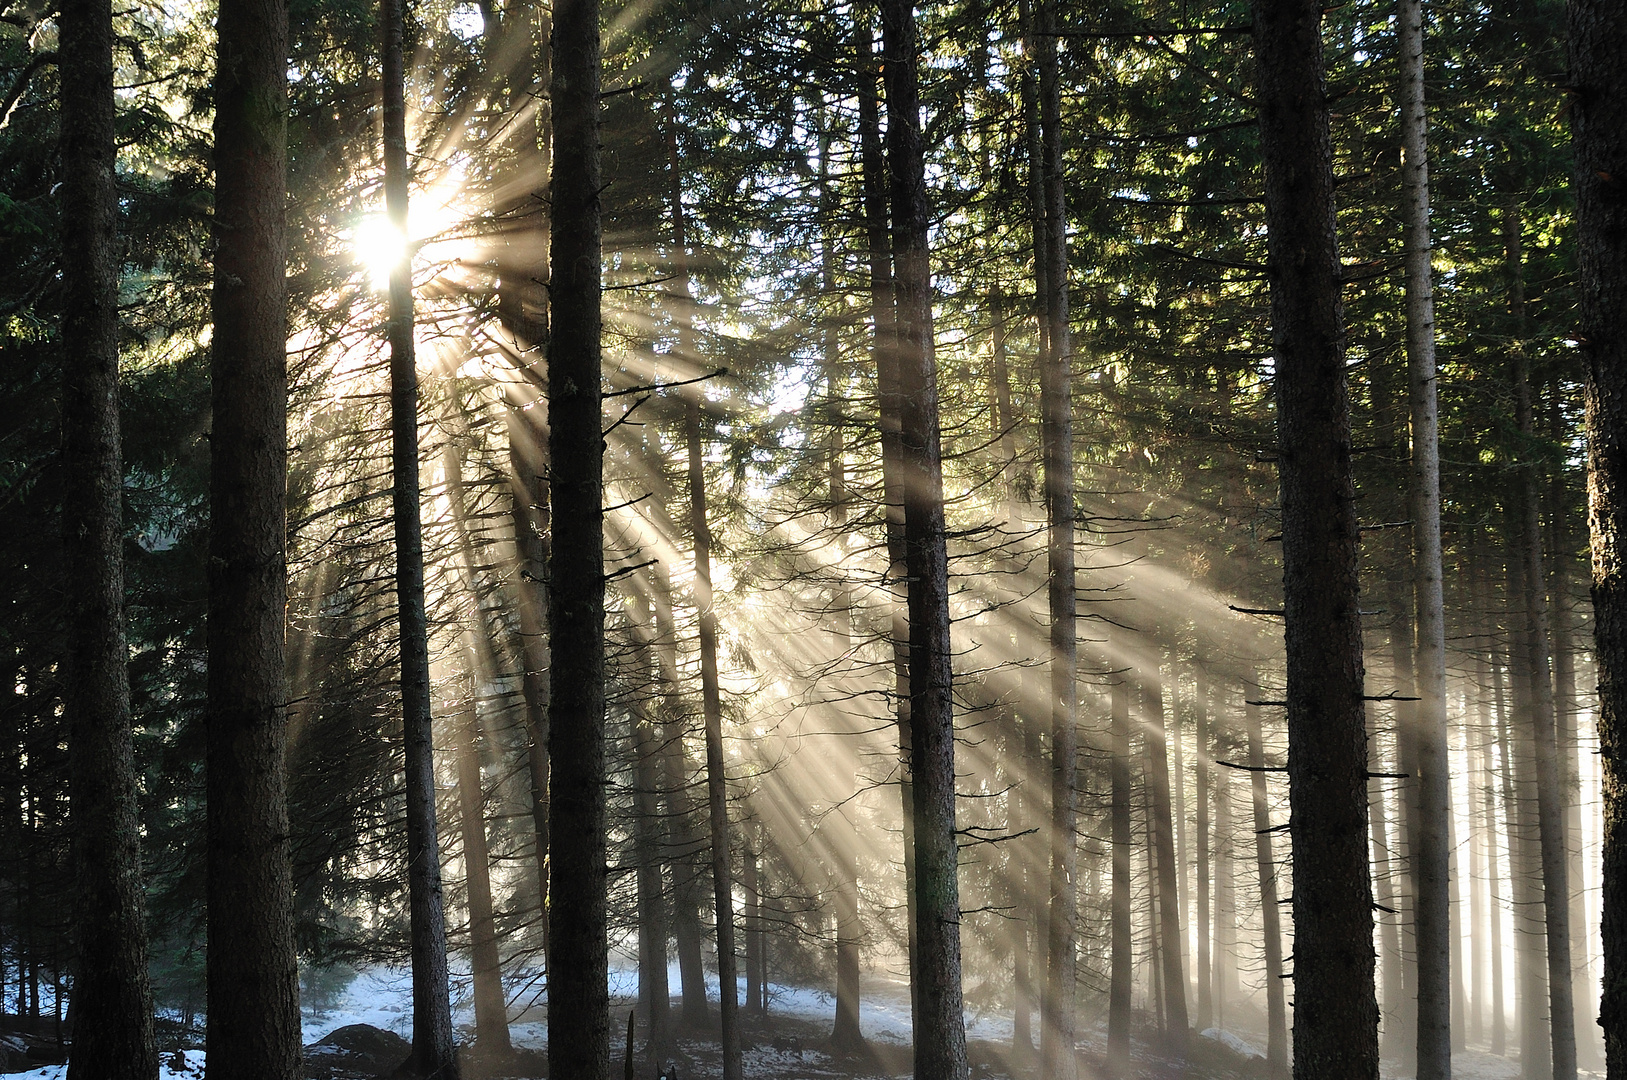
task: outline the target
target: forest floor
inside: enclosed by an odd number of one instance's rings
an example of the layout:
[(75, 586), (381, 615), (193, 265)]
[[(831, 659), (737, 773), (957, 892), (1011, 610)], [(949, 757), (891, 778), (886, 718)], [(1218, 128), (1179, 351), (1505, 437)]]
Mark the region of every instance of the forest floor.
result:
[[(828, 1042), (835, 1003), (822, 991), (777, 985), (771, 988), (768, 1016), (742, 1018), (746, 1080), (892, 1080), (910, 1075), (908, 989), (899, 979), (867, 978), (861, 1019), (868, 1047), (861, 1053), (835, 1053)], [(303, 1030), (308, 1076), (315, 1080), (348, 1080), (388, 1074), (392, 1053), (406, 1054), (403, 1036), (410, 1034), (410, 979), (405, 971), (369, 969), (350, 979), (327, 980), (325, 988), (307, 985)], [(1264, 1033), (1246, 1022), (1192, 1037), (1186, 1056), (1177, 1058), (1163, 1050), (1152, 1027), (1137, 1032), (1133, 1048), (1135, 1080), (1265, 1080)], [(1013, 1055), (1010, 1014), (970, 1010), (966, 1021), (972, 1080), (1031, 1080), (1037, 1074), (1032, 1054)], [(465, 1058), (464, 1080), (529, 1080), (546, 1076), (544, 1007), (534, 1002), (510, 1022), (515, 1054), (501, 1062), (482, 1060), (477, 1051)], [(45, 1063), (19, 1072), (28, 1049), (47, 1061), (55, 1044), (47, 1025), (36, 1025), (37, 1035), (8, 1017), (0, 1017), (0, 1071), (10, 1080), (65, 1080), (66, 1065)], [(674, 1080), (710, 1080), (721, 1075), (721, 1057), (714, 1035), (679, 1031)], [(162, 1080), (203, 1080), (205, 1057), (197, 1037), (183, 1036), (178, 1024), (164, 1024)], [(1457, 1080), (1515, 1080), (1520, 1074), (1518, 1059), (1469, 1050), (1453, 1055)], [(613, 972), (611, 1076), (624, 1076), (626, 1019), (633, 1006), (631, 973)], [(1081, 1080), (1104, 1078), (1105, 1033), (1098, 1024), (1081, 1029), (1078, 1053)], [(632, 1075), (638, 1080), (656, 1080), (666, 1062), (651, 1062), (637, 1054)], [(1408, 1080), (1412, 1071), (1401, 1062), (1386, 1059), (1382, 1073), (1385, 1080)], [(378, 1055), (372, 1062), (337, 1049), (334, 1039)], [(455, 1017), (467, 1034), (472, 1034), (473, 1015), (465, 1001)]]

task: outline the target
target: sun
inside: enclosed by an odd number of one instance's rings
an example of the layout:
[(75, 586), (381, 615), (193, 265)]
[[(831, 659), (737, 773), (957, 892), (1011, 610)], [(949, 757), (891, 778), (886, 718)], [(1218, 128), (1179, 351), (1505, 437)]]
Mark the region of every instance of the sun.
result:
[(355, 260), (367, 273), (373, 287), (379, 291), (387, 290), (391, 271), (410, 255), (408, 237), (380, 211), (362, 216), (351, 231), (350, 244)]

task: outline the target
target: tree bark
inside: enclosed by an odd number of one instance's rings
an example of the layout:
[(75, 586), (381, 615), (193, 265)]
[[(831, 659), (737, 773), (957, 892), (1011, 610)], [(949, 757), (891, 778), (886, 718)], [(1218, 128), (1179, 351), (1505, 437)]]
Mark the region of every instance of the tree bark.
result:
[(553, 535), (549, 578), (551, 585), (550, 814), (552, 847), (549, 915), (548, 1030), (571, 1035), (548, 1041), (549, 1075), (577, 1080), (609, 1080), (604, 619), (602, 376), (601, 372), (600, 41), (598, 0), (555, 0), (550, 93), (553, 125), (550, 333), (548, 347), (550, 495)]
[(69, 779), (75, 892), (74, 925), (78, 949), (73, 1005), (76, 1031), (69, 1071), (74, 1080), (154, 1080), (158, 1071), (147, 949), (138, 794), (132, 737), (124, 610), (122, 471), (118, 385), (118, 253), (112, 11), (109, 0), (65, 0), (59, 15), (59, 51), (72, 70), (61, 78), (62, 221), (64, 545), (68, 602), (65, 710), (69, 733)]
[(1145, 763), (1153, 839), (1156, 850), (1158, 929), (1169, 1050), (1177, 1056), (1185, 1055), (1189, 1034), (1189, 1018), (1181, 943), (1180, 911), (1172, 805), (1161, 669), (1152, 657), (1143, 668), (1149, 679), (1144, 685), (1146, 740)]
[[(461, 457), (457, 439), (448, 436), (442, 452), (447, 497), (457, 538), (462, 590), (471, 611), (463, 626), (467, 699), (458, 706), (454, 720), (460, 836), (465, 866), (465, 884), (470, 923), (470, 950), (476, 1025), (476, 1048), (489, 1060), (500, 1060), (512, 1052), (490, 876), (490, 856), (485, 825), (479, 705), (482, 674), (496, 670), (480, 604), (474, 544), (469, 526)], [(457, 417), (449, 417), (448, 431), (453, 430)]]
[(456, 1078), (458, 1065), (451, 1015), (442, 880), (438, 839), (419, 480), (418, 383), (415, 356), (411, 258), (407, 230), (407, 207), (410, 176), (406, 143), (403, 50), (403, 0), (382, 0), (383, 62), (383, 131), (386, 205), (390, 224), (401, 240), (402, 250), (389, 272), (388, 323), (391, 386), (392, 494), (401, 696), (405, 753), (406, 828), (413, 1011), (412, 1052), (407, 1069), (424, 1076)]
[(1415, 740), (1419, 810), (1416, 849), (1410, 852), (1416, 892), (1414, 922), (1418, 975), (1417, 1080), (1450, 1080), (1452, 1037), (1452, 932), (1450, 894), (1450, 794), (1446, 694), (1444, 610), (1441, 547), (1440, 475), (1433, 289), (1422, 0), (1398, 0), (1398, 45), (1401, 73), (1401, 119), (1407, 349), (1411, 414), (1411, 527), (1416, 646)]
[[(1511, 724), (1510, 713), (1520, 717), (1529, 713), (1529, 691), (1519, 673), (1526, 670), (1524, 637), (1511, 622), (1508, 632), (1511, 642), (1507, 664), (1499, 664), (1496, 706), (1499, 744), (1503, 747), (1502, 790), (1508, 848), (1513, 932), (1516, 956), (1515, 1011), (1519, 1028), (1521, 1071), (1525, 1080), (1541, 1080), (1548, 1072), (1546, 1031), (1540, 1006), (1544, 981), (1537, 860), (1528, 821), (1531, 798), (1522, 789), (1530, 789), (1533, 753), (1527, 728)], [(1522, 595), (1520, 563), (1508, 561), (1508, 597)], [(1507, 674), (1509, 694), (1504, 695), (1500, 675)]]
[[(742, 888), (745, 895), (745, 909), (742, 920), (745, 943), (746, 976), (747, 988), (745, 1010), (759, 1017), (765, 1016), (767, 998), (764, 978), (761, 881), (758, 845), (762, 842), (760, 832), (753, 841), (745, 845), (743, 853)], [(842, 958), (839, 944), (838, 951), (838, 985), (842, 979)], [(838, 1009), (840, 1012), (842, 998), (840, 984), (838, 990)], [(856, 994), (848, 1000), (856, 1002)]]
[[(743, 1068), (738, 1013), (738, 986), (727, 797), (727, 782), (722, 743), (722, 713), (717, 660), (717, 624), (713, 604), (710, 567), (710, 540), (702, 449), (700, 406), (695, 398), (688, 399), (686, 419), (691, 526), (695, 557), (694, 597), (699, 621), (699, 646), (706, 755), (708, 803), (717, 951), (720, 986), (720, 1018), (724, 1080), (740, 1080)], [(677, 232), (682, 249), (682, 231)]]
[[(720, 982), (720, 1020), (724, 1080), (740, 1080), (743, 1066), (738, 1013), (738, 986), (727, 799), (727, 782), (722, 743), (722, 712), (717, 658), (718, 628), (713, 603), (710, 557), (711, 537), (708, 519), (699, 397), (692, 395), (686, 401), (685, 423), (691, 535), (695, 562), (693, 592), (697, 611), (700, 665), (717, 953)], [(681, 197), (676, 129), (668, 124), (668, 145), (671, 182), (670, 203), (680, 306), (686, 308), (691, 300), (685, 217)], [(679, 355), (695, 355), (693, 332), (687, 310), (679, 317)]]
[(549, 833), (547, 719), (551, 687), (549, 674), (547, 569), (549, 560), (549, 529), (545, 459), (542, 452), (547, 433), (538, 433), (524, 412), (511, 408), (507, 416), (510, 450), (510, 497), (515, 541), (518, 654), (522, 662), (522, 695), (526, 709), (527, 765), (533, 833), (533, 856), (537, 877), (537, 908), (546, 952)]
[(1196, 890), (1198, 953), (1197, 957), (1198, 1009), (1197, 1028), (1201, 1033), (1214, 1025), (1211, 933), (1210, 772), (1213, 759), (1210, 740), (1209, 721), (1212, 699), (1207, 671), (1200, 660), (1197, 665), (1195, 753), (1196, 765), (1195, 789), (1196, 833)]
[(1282, 511), (1289, 745), (1290, 831), (1295, 858), (1295, 973), (1294, 1074), (1302, 1080), (1377, 1080), (1377, 1006), (1374, 993), (1372, 897), (1367, 848), (1367, 770), (1357, 572), (1357, 533), (1340, 292), (1341, 272), (1335, 232), (1332, 158), (1320, 33), (1321, 4), (1313, 0), (1254, 0), (1253, 17), (1258, 107), (1265, 181)]
[[(680, 1025), (694, 1031), (703, 1030), (709, 1023), (702, 949), (699, 853), (701, 846), (694, 823), (696, 809), (691, 791), (685, 739), (689, 716), (679, 690), (678, 653), (670, 571), (665, 559), (652, 568), (651, 583), (662, 716), (662, 777), (666, 806), (667, 833), (665, 844), (670, 869), (672, 898), (672, 926), (680, 972)], [(666, 455), (657, 423), (644, 426), (645, 453), (651, 496), (649, 501), (651, 518), (659, 534), (670, 537), (680, 535), (668, 511), (671, 493), (666, 474)]]
[(207, 834), (207, 1053), (218, 1075), (295, 1080), (300, 1070), (301, 1046), (286, 787), (286, 684), (285, 677), (287, 396), (285, 254), (287, 15), (285, 0), (223, 0), (219, 9), (214, 134), (215, 185), (210, 508), (206, 762)]
[(1603, 866), (1602, 933), (1604, 956), (1603, 992), (1598, 1019), (1605, 1036), (1607, 1075), (1627, 1075), (1627, 736), (1627, 575), (1623, 555), (1627, 534), (1627, 312), (1627, 253), (1621, 239), (1627, 232), (1627, 202), (1622, 196), (1627, 148), (1627, 12), (1610, 0), (1570, 0), (1568, 7), (1572, 130), (1575, 155), (1576, 228), (1579, 283), (1580, 345), (1586, 367), (1585, 391), (1594, 630), (1599, 699), (1598, 727), (1603, 785)]
[[(1576, 1060), (1570, 950), (1568, 861), (1564, 831), (1564, 790), (1555, 719), (1539, 506), (1534, 462), (1522, 461), (1517, 471), (1515, 555), (1521, 562), (1524, 652), (1526, 661), (1537, 807), (1538, 845), (1541, 870), (1543, 915), (1547, 949), (1551, 1055), (1554, 1080), (1575, 1080)], [(1516, 424), (1524, 442), (1529, 445), (1535, 436), (1528, 353), (1523, 344), (1525, 325), (1521, 225), (1518, 207), (1512, 203), (1504, 210), (1504, 233), (1509, 272), (1509, 298), (1516, 334), (1513, 372)]]
[[(1476, 651), (1476, 675), (1480, 690), (1478, 709), (1482, 739), (1479, 747), (1480, 755), (1481, 808), (1480, 827), (1474, 831), (1481, 844), (1485, 880), (1487, 959), (1486, 974), (1490, 981), (1487, 1023), (1488, 1046), (1493, 1054), (1502, 1055), (1506, 1048), (1506, 1016), (1503, 981), (1502, 907), (1499, 890), (1500, 874), (1497, 854), (1494, 779), (1492, 763), (1493, 727), (1486, 695), (1490, 680), (1490, 672), (1482, 652)], [(1481, 965), (1476, 962), (1477, 984), (1480, 979)]]
[[(1283, 960), (1275, 859), (1267, 793), (1262, 727), (1259, 706), (1245, 704), (1258, 879), (1261, 905), (1265, 985), (1267, 999), (1268, 1027), (1267, 1070), (1272, 1077), (1285, 1077), (1288, 1073), (1287, 1020), (1282, 967)], [(1259, 700), (1259, 687), (1251, 673), (1244, 686), (1246, 700)]]
[(917, 1080), (962, 1080), (968, 1074), (961, 981), (949, 596), (928, 237), (929, 208), (926, 190), (917, 73), (919, 46), (913, 9), (908, 0), (881, 0), (887, 115), (886, 137), (893, 220), (902, 479), (909, 630), (909, 667), (915, 871), (914, 1041)]
[(472, 977), (476, 1024), (475, 1044), (483, 1056), (506, 1055), (511, 1049), (489, 870), (489, 851), (485, 835), (484, 800), (480, 763), (478, 706), (479, 670), (472, 647), (465, 650), (468, 673), (468, 699), (453, 720), (458, 729), (457, 769), (460, 835), (464, 857), (470, 922)]
[(1045, 347), (1040, 366), (1042, 463), (1047, 523), (1047, 583), (1051, 728), (1050, 847), (1046, 945), (1047, 966), (1041, 1029), (1042, 1076), (1047, 1080), (1074, 1080), (1078, 1073), (1075, 1049), (1078, 912), (1076, 844), (1077, 698), (1076, 578), (1074, 540), (1073, 427), (1070, 388), (1071, 348), (1066, 207), (1062, 156), (1056, 0), (1039, 0), (1036, 34), (1029, 40), (1036, 53), (1039, 78), (1042, 212), (1035, 225), (1042, 242), (1036, 245), (1036, 263), (1045, 263), (1041, 300)]
[[(1229, 770), (1220, 770), (1215, 777), (1215, 925), (1214, 938), (1216, 958), (1215, 973), (1215, 1025), (1224, 1028), (1227, 1022), (1227, 1005), (1238, 999), (1236, 955), (1237, 951), (1233, 809)], [(1226, 751), (1234, 741), (1228, 726), (1223, 721), (1217, 728), (1214, 738), (1217, 754)]]
[(861, 161), (872, 331), (872, 360), (877, 372), (878, 421), (885, 509), (885, 541), (888, 563), (885, 580), (894, 592), (889, 618), (899, 750), (899, 774), (906, 904), (907, 944), (913, 1014), (915, 1007), (917, 941), (914, 793), (911, 768), (912, 736), (908, 605), (895, 595), (909, 578), (905, 562), (904, 452), (901, 413), (899, 315), (893, 268), (893, 239), (889, 226), (889, 187), (888, 164), (882, 136), (876, 74), (884, 65), (872, 54), (873, 32), (865, 20), (859, 20), (856, 35), (858, 69)]
[[(1383, 1005), (1381, 1032), (1385, 1049), (1393, 1056), (1401, 1055), (1405, 1040), (1399, 1037), (1405, 1029), (1406, 1008), (1399, 927), (1401, 915), (1397, 892), (1392, 883), (1392, 868), (1399, 858), (1399, 840), (1393, 840), (1387, 813), (1389, 797), (1382, 780), (1372, 786), (1369, 804), (1369, 829), (1375, 867), (1373, 880), (1377, 907), (1387, 912), (1379, 926), (1380, 947), (1378, 962)], [(1369, 746), (1376, 745), (1376, 734), (1369, 723)]]
[[(1127, 1077), (1130, 1065), (1130, 1036), (1134, 965), (1132, 923), (1132, 860), (1133, 855), (1131, 733), (1129, 709), (1129, 685), (1123, 672), (1112, 675), (1110, 702), (1112, 753), (1110, 764), (1110, 817), (1112, 868), (1110, 929), (1111, 939), (1107, 1061), (1110, 1076)], [(1112, 628), (1109, 640), (1117, 639), (1121, 632)], [(1122, 656), (1122, 649), (1111, 648), (1111, 655)]]
[[(639, 954), (639, 991), (646, 1022), (645, 1057), (651, 1065), (659, 1069), (671, 1054), (673, 1048), (668, 967), (668, 936), (667, 897), (662, 882), (661, 861), (663, 838), (660, 817), (660, 745), (647, 702), (641, 697), (633, 715), (636, 799), (635, 835)], [(647, 654), (652, 647), (648, 635), (640, 642)]]
[(285, 255), (286, 94), (288, 90), (288, 12), (282, 0), (226, 0), (220, 8), (215, 86), (215, 326), (210, 373), (215, 434), (210, 444), (210, 559), (208, 563), (208, 720), (205, 744), (208, 810), (208, 1057), (220, 1074), (293, 1080), (299, 1072), (299, 983), (294, 944), (285, 752), (288, 692), (283, 671), (283, 613), (286, 607), (286, 472), (288, 468)]

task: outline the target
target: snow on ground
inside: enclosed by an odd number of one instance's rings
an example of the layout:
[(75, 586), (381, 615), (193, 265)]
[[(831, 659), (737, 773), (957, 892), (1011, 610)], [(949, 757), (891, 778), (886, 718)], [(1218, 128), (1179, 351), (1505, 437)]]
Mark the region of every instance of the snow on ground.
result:
[[(204, 1074), (204, 1052), (200, 1050), (184, 1051), (180, 1057), (172, 1052), (161, 1055), (160, 1080), (200, 1080)], [(65, 1080), (67, 1065), (48, 1065), (28, 1072), (6, 1074), (9, 1080)]]
[[(369, 1024), (411, 1038), (411, 980), (408, 968), (363, 968), (341, 986), (311, 996), (302, 1015), (302, 1038), (308, 1046), (344, 1025)], [(909, 992), (906, 981), (873, 973), (865, 979), (860, 1024), (867, 1039), (902, 1047), (910, 1042)], [(546, 1045), (545, 1002), (542, 977), (536, 972), (514, 973), (508, 980), (512, 1039), (517, 1047), (540, 1049)], [(824, 990), (772, 983), (767, 989), (770, 1015), (824, 1026), (834, 1018), (834, 997)], [(823, 1057), (812, 1046), (800, 1054), (762, 1046), (747, 1052), (747, 1075), (784, 1076), (793, 1057), (804, 1075), (822, 1071)], [(1454, 1054), (1453, 1069), (1456, 1080), (1516, 1080), (1521, 1071), (1517, 1057), (1503, 1058), (1472, 1049)], [(999, 1044), (1009, 1043), (1013, 1033), (1010, 1012), (973, 1010), (967, 1013), (967, 1039)], [(615, 956), (608, 984), (618, 1022), (625, 1024), (625, 1010), (636, 996), (638, 974), (628, 959)], [(201, 1080), (205, 1053), (190, 1049), (179, 1055), (172, 1049), (163, 1054), (160, 1080)], [(1246, 1056), (1260, 1056), (1265, 1036), (1246, 1027), (1236, 1030), (1211, 1028), (1201, 1033)], [(454, 980), (454, 1023), (471, 1033), (474, 1020), (468, 979)], [(7, 1074), (7, 1080), (65, 1080), (66, 1065), (52, 1065), (21, 1073)], [(1386, 1059), (1381, 1070), (1386, 1080), (1411, 1080), (1411, 1063)], [(1096, 1026), (1081, 1029), (1081, 1045), (1099, 1052), (1105, 1048), (1105, 1033)], [(716, 974), (708, 976), (709, 997), (715, 1002), (719, 986)], [(675, 963), (668, 974), (675, 992), (681, 980)], [(1581, 1077), (1602, 1080), (1601, 1074), (1582, 1072)]]

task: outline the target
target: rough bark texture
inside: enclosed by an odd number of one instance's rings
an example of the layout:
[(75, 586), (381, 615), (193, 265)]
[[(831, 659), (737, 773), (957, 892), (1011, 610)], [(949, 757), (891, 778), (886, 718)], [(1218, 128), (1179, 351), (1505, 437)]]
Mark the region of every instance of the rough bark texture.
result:
[(1377, 1007), (1374, 994), (1373, 917), (1367, 838), (1367, 767), (1357, 575), (1357, 534), (1340, 292), (1340, 265), (1335, 234), (1332, 162), (1318, 0), (1256, 0), (1253, 7), (1259, 119), (1265, 178), (1283, 540), (1289, 746), (1290, 830), (1295, 856), (1295, 970), (1294, 1075), (1305, 1080), (1375, 1080), (1378, 1074)]
[[(410, 254), (405, 251), (389, 270), (388, 327), (391, 384), (392, 496), (405, 771), (407, 864), (413, 1009), (412, 1053), (407, 1068), (418, 1075), (454, 1078), (458, 1068), (451, 1014), (442, 881), (439, 857), (419, 480), (418, 398)], [(383, 58), (383, 133), (386, 207), (391, 226), (405, 239), (410, 178), (406, 147), (403, 52), (404, 14), (401, 0), (382, 0)]]
[[(1260, 707), (1246, 704), (1247, 734), (1258, 879), (1259, 883), (1268, 1022), (1267, 1070), (1271, 1077), (1284, 1077), (1288, 1074), (1287, 1045), (1287, 1021), (1282, 966), (1283, 959), (1277, 883), (1277, 871), (1268, 801)], [(1259, 701), (1259, 689), (1252, 676), (1245, 685), (1245, 699)]]
[(1072, 1080), (1078, 1073), (1075, 1049), (1078, 909), (1076, 866), (1077, 667), (1076, 596), (1074, 539), (1073, 430), (1069, 375), (1071, 354), (1066, 202), (1063, 183), (1056, 3), (1052, 0), (1040, 0), (1035, 45), (1039, 72), (1043, 214), (1035, 228), (1042, 234), (1036, 261), (1045, 263), (1044, 291), (1041, 297), (1046, 346), (1040, 367), (1043, 480), (1047, 521), (1047, 598), (1049, 615), (1051, 752), (1050, 819), (1050, 866), (1046, 928), (1046, 979), (1042, 1010), (1041, 1048), (1042, 1076), (1048, 1080)]
[(286, 790), (286, 704), (284, 614), (286, 603), (286, 328), (285, 251), (287, 11), (284, 0), (225, 0), (219, 7), (214, 136), (215, 189), (210, 509), (206, 769), (207, 825), (207, 1047), (212, 1075), (292, 1080), (299, 1074), (301, 1049)]
[(574, 1080), (607, 1080), (609, 1072), (607, 913), (603, 509), (602, 504), (600, 110), (601, 58), (598, 0), (556, 0), (552, 46), (553, 145), (550, 338), (548, 349), (550, 486), (553, 520), (551, 628), (553, 685), (550, 706), (550, 811), (552, 840), (549, 917), (548, 1030), (571, 1035), (548, 1040), (549, 1075)]
[(1417, 703), (1414, 730), (1419, 808), (1416, 849), (1411, 852), (1415, 894), (1414, 925), (1418, 975), (1417, 1080), (1450, 1080), (1452, 1045), (1452, 937), (1449, 874), (1451, 812), (1447, 734), (1444, 611), (1441, 558), (1441, 522), (1435, 344), (1422, 0), (1399, 0), (1398, 45), (1402, 82), (1400, 108), (1401, 117), (1407, 349), (1411, 416), (1411, 465), (1410, 490)]
[(59, 10), (60, 53), (72, 71), (61, 79), (62, 214), (64, 543), (68, 607), (66, 691), (78, 957), (73, 1000), (76, 1033), (69, 1071), (74, 1080), (153, 1080), (158, 1070), (147, 956), (137, 783), (132, 742), (124, 610), (122, 485), (118, 385), (118, 337), (114, 103), (111, 0), (67, 0)]
[(1570, 0), (1569, 13), (1571, 116), (1576, 163), (1577, 241), (1581, 348), (1586, 365), (1586, 409), (1592, 578), (1599, 701), (1598, 728), (1603, 779), (1603, 879), (1602, 924), (1604, 970), (1599, 1022), (1604, 1031), (1608, 1076), (1627, 1075), (1627, 557), (1627, 324), (1627, 76), (1627, 10), (1613, 0)]
[(902, 487), (909, 629), (910, 749), (914, 835), (915, 955), (913, 959), (915, 1076), (921, 1080), (962, 1080), (968, 1072), (961, 982), (949, 600), (928, 239), (929, 206), (926, 191), (917, 76), (918, 43), (914, 13), (908, 0), (881, 0), (887, 115), (886, 137), (893, 218)]

